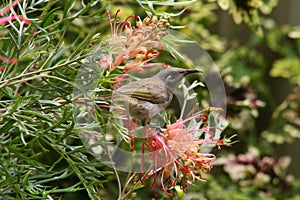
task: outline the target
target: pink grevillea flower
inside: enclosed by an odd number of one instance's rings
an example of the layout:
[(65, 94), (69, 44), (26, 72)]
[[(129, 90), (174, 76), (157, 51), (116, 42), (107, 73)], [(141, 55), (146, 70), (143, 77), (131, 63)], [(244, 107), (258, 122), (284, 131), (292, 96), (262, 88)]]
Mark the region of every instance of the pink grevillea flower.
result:
[(15, 63), (19, 60), (17, 58), (13, 58), (11, 59), (4, 57), (0, 55), (0, 60), (1, 60), (7, 63), (12, 64), (10, 63)]
[[(16, 13), (12, 13), (12, 15), (10, 16), (3, 17), (3, 15), (7, 13), (20, 2), (23, 0), (16, 0), (16, 1), (10, 4), (1, 10), (0, 11), (0, 26), (5, 25), (12, 21), (17, 20), (22, 21), (26, 24), (29, 24), (30, 22), (30, 21), (21, 16), (17, 15)], [(11, 64), (11, 63), (15, 63), (17, 62), (17, 58), (13, 58), (11, 59), (4, 57), (0, 55), (0, 60), (2, 60), (4, 62)]]
[[(125, 73), (131, 70), (138, 71), (142, 71), (144, 67), (160, 66), (163, 64), (159, 63), (148, 63), (160, 55), (160, 53), (163, 47), (159, 42), (166, 33), (161, 27), (163, 27), (163, 23), (159, 21), (156, 17), (146, 17), (143, 21), (137, 16), (131, 16), (127, 17), (123, 22), (117, 23), (117, 16), (120, 11), (118, 9), (113, 20), (112, 20), (108, 12), (106, 13), (110, 21), (111, 33), (113, 34), (108, 38), (108, 42), (109, 54), (103, 54), (100, 62), (100, 66), (109, 70), (113, 71), (116, 67), (123, 68)], [(129, 18), (136, 18), (136, 26), (131, 25)]]
[[(179, 120), (175, 123), (166, 126), (166, 130), (161, 133), (147, 127), (146, 139), (144, 140), (143, 151), (147, 153), (147, 158), (142, 159), (151, 159), (153, 167), (152, 174), (154, 180), (150, 188), (157, 188), (165, 192), (167, 195), (172, 196), (167, 190), (172, 188), (176, 185), (178, 180), (180, 181), (180, 186), (185, 192), (187, 187), (187, 186), (193, 183), (197, 180), (205, 180), (201, 174), (210, 172), (213, 163), (216, 159), (215, 155), (210, 153), (201, 153), (200, 150), (202, 145), (207, 144), (218, 146), (224, 144), (222, 140), (214, 138), (210, 128), (205, 121), (207, 117), (207, 114), (199, 114), (184, 120)], [(195, 119), (200, 117), (201, 121), (195, 124), (193, 127), (186, 127), (185, 123)], [(203, 133), (207, 133), (211, 135), (210, 139), (201, 139), (195, 135), (200, 135)]]
[(129, 76), (128, 78), (128, 74), (121, 74), (123, 75), (119, 75), (113, 78), (112, 77), (111, 88), (114, 89), (115, 89), (119, 87), (123, 84), (130, 81)]
[(11, 21), (18, 20), (22, 21), (26, 24), (30, 24), (30, 21), (24, 18), (23, 17), (16, 14), (12, 15), (14, 16), (4, 17), (0, 18), (0, 25), (4, 25), (10, 22)]

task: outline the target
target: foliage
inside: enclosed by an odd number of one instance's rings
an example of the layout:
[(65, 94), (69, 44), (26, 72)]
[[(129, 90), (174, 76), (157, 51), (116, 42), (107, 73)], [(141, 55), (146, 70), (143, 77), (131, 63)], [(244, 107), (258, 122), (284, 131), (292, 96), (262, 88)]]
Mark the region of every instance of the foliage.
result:
[(270, 14), (273, 8), (277, 5), (278, 1), (279, 0), (270, 0), (266, 1), (262, 0), (247, 0), (243, 1), (235, 0), (208, 0), (211, 2), (217, 2), (218, 5), (221, 9), (226, 10), (232, 15), (233, 19), (236, 24), (240, 24), (243, 22), (247, 23), (250, 27), (252, 29), (257, 33), (255, 34), (262, 35), (263, 33), (261, 27), (262, 23), (261, 19), (260, 12), (264, 14)]
[[(80, 31), (78, 22), (86, 18), (90, 18), (95, 15), (92, 10), (99, 12), (94, 6), (94, 2), (81, 6), (71, 1), (66, 1), (62, 4), (57, 1), (44, 2), (40, 1), (24, 1), (19, 3), (15, 10), (29, 20), (30, 24), (26, 25), (21, 21), (15, 21), (1, 27), (1, 53), (7, 57), (17, 58), (18, 62), (14, 64), (2, 62), (1, 71), (0, 93), (1, 99), (1, 173), (1, 197), (8, 199), (55, 199), (67, 194), (82, 190), (86, 190), (92, 198), (104, 181), (103, 176), (108, 173), (100, 169), (101, 164), (95, 164), (94, 159), (88, 157), (78, 137), (74, 131), (74, 123), (72, 119), (72, 114), (71, 96), (73, 88), (73, 81), (76, 74), (76, 68), (75, 63), (85, 57), (88, 52), (90, 41), (93, 35), (93, 31), (85, 32)], [(93, 176), (87, 176), (92, 172)], [(9, 1), (3, 4), (8, 5)]]
[[(199, 42), (204, 49), (210, 52), (219, 68), (223, 78), (227, 94), (227, 113), (230, 124), (225, 133), (230, 136), (237, 134), (240, 142), (232, 145), (232, 149), (225, 147), (222, 156), (217, 152), (213, 152), (221, 159), (218, 166), (212, 170), (212, 174), (206, 176), (207, 183), (197, 182), (184, 196), (181, 188), (175, 187), (171, 192), (179, 198), (198, 198), (199, 194), (208, 199), (298, 199), (300, 186), (299, 180), (288, 173), (289, 156), (279, 157), (274, 153), (274, 144), (291, 143), (300, 137), (300, 106), (299, 102), (300, 86), (300, 65), (299, 61), (300, 29), (289, 25), (279, 26), (268, 16), (277, 4), (279, 0), (254, 0), (240, 1), (236, 0), (168, 1), (99, 1), (69, 0), (63, 1), (53, 0), (47, 1), (31, 0), (15, 1), (1, 0), (0, 11), (0, 157), (0, 199), (116, 199), (120, 190), (115, 186), (118, 181), (128, 180), (128, 174), (116, 172), (97, 160), (84, 146), (76, 130), (72, 102), (76, 76), (85, 59), (95, 51), (91, 44), (98, 44), (102, 42), (109, 31), (109, 24), (105, 11), (113, 13), (120, 8), (120, 20), (134, 14), (143, 18), (151, 13), (158, 17), (167, 15), (171, 17), (170, 27), (188, 35)], [(250, 40), (245, 44), (239, 44), (233, 41), (227, 41), (211, 31), (211, 26), (219, 20), (220, 9), (229, 14), (237, 25), (244, 23), (253, 31)], [(278, 102), (266, 77), (272, 80), (282, 79), (286, 81), (287, 93), (286, 97), (282, 102)], [(128, 198), (135, 199), (154, 197), (147, 184), (132, 184), (133, 189)], [(109, 74), (102, 79), (103, 91), (110, 93), (109, 85), (122, 71), (116, 69), (116, 73)], [(233, 171), (238, 169), (243, 173), (239, 178), (233, 177)], [(263, 112), (270, 110), (270, 116), (267, 124)], [(12, 2), (18, 2), (5, 12), (1, 12)], [(170, 198), (159, 193), (161, 199)], [(230, 168), (234, 162), (236, 169)]]

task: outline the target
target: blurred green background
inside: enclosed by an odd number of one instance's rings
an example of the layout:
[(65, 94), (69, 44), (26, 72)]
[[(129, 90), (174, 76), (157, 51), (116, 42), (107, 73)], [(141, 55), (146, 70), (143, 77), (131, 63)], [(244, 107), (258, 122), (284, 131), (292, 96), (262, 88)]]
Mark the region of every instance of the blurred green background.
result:
[[(299, 82), (299, 68), (300, 66), (295, 63), (293, 66), (296, 70), (285, 77), (281, 76), (278, 73), (276, 76), (272, 75), (270, 71), (278, 59), (280, 59), (284, 56), (278, 54), (278, 52), (271, 49), (269, 45), (260, 45), (256, 47), (258, 52), (264, 57), (266, 67), (266, 71), (260, 71), (265, 84), (266, 84), (271, 94), (272, 102), (265, 101), (267, 104), (260, 110), (260, 114), (256, 121), (258, 131), (262, 131), (268, 129), (273, 123), (277, 123), (272, 120), (272, 114), (274, 114), (274, 108), (284, 102), (293, 89), (291, 85), (291, 80), (294, 76), (298, 76), (298, 84)], [(236, 25), (226, 11), (218, 10), (218, 21), (213, 26), (211, 30), (221, 37), (232, 41), (237, 42), (241, 45), (252, 47), (249, 41), (253, 38), (253, 34), (245, 24), (240, 25)], [(277, 28), (282, 27), (288, 29), (292, 27), (299, 27), (300, 23), (300, 17), (297, 11), (300, 6), (300, 2), (295, 0), (289, 0), (285, 1), (278, 1), (277, 5), (267, 17), (273, 21), (272, 23), (276, 23)], [(299, 139), (292, 142), (293, 143), (275, 145), (276, 154), (281, 155), (290, 155), (293, 161), (291, 163), (289, 171), (294, 174), (299, 178), (300, 174), (299, 168), (300, 166), (300, 159), (298, 155), (300, 142)], [(271, 42), (278, 43), (278, 48), (286, 46), (287, 42), (295, 45), (295, 53), (290, 52), (285, 55), (286, 58), (293, 57), (293, 54), (297, 55), (299, 60), (299, 45), (296, 41), (276, 41), (269, 41)], [(281, 132), (281, 136), (284, 137), (284, 132)], [(299, 134), (299, 126), (296, 128)], [(289, 71), (289, 68), (285, 68), (286, 71)], [(299, 112), (299, 110), (295, 110), (295, 112)], [(283, 49), (279, 51), (284, 51)]]

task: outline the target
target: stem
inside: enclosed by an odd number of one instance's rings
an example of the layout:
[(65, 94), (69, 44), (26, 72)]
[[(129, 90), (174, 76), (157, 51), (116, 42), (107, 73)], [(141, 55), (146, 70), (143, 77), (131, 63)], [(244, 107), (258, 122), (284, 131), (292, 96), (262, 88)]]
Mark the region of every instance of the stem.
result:
[[(7, 80), (1, 81), (0, 84), (0, 89), (7, 86), (17, 84), (25, 81), (32, 80), (38, 78), (45, 77), (49, 76), (45, 73), (59, 68), (70, 64), (76, 62), (74, 61), (82, 59), (87, 56), (82, 56), (73, 61), (70, 61), (66, 63), (62, 64), (49, 68), (32, 72), (27, 73), (16, 76), (11, 78)], [(33, 75), (35, 76), (32, 76)], [(30, 77), (31, 76), (33, 77)]]
[(122, 188), (120, 178), (114, 165), (113, 166), (113, 170), (116, 176), (118, 184), (118, 189), (119, 193), (118, 200), (122, 200)]
[[(122, 200), (122, 190), (121, 181), (115, 166), (116, 165), (112, 164), (112, 167), (116, 177), (118, 185), (118, 194), (119, 192), (118, 200)], [(112, 157), (112, 156), (109, 150), (107, 148), (108, 155), (110, 159), (112, 162), (113, 163), (114, 163)]]
[(184, 99), (180, 115), (179, 119), (182, 119), (183, 117), (187, 102), (187, 98), (188, 92), (184, 84), (184, 78), (182, 82), (181, 81), (182, 92), (183, 90)]
[(135, 173), (131, 174), (132, 173), (129, 173), (127, 178), (125, 179), (127, 180), (124, 185), (123, 188), (122, 194), (121, 192), (118, 199), (119, 200), (123, 200), (127, 198), (128, 198), (129, 195), (133, 192), (135, 187), (134, 187), (135, 185), (129, 189), (129, 190), (126, 194), (126, 189), (131, 181), (136, 175)]

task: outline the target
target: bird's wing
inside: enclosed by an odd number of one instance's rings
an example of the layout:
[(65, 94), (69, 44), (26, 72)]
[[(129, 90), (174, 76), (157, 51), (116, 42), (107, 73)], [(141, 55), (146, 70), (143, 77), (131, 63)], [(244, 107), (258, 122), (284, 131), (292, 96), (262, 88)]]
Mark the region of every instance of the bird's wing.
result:
[(168, 89), (165, 87), (163, 83), (159, 82), (138, 81), (125, 85), (115, 91), (117, 93), (125, 95), (141, 100), (147, 101), (156, 104), (161, 104), (166, 102), (169, 101), (170, 97)]

